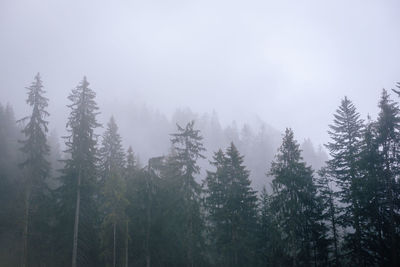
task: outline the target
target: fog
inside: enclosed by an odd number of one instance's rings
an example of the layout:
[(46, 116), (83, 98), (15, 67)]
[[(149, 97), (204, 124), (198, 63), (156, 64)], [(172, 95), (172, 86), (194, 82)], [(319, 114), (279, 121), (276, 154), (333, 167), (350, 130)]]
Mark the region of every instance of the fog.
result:
[(400, 261), (400, 150), (400, 93), (392, 90), (400, 80), (400, 2), (395, 0), (316, 1), (223, 0), (217, 1), (150, 0), (146, 1), (128, 0), (0, 0), (0, 205), (0, 266), (94, 266), (199, 266), (397, 266)]
[(363, 115), (376, 112), (376, 100), (382, 88), (393, 88), (398, 78), (400, 59), (399, 2), (395, 1), (248, 1), (38, 1), (19, 1), (3, 0), (0, 4), (0, 97), (3, 103), (11, 102), (19, 118), (27, 112), (24, 102), (25, 88), (37, 72), (41, 72), (50, 100), (50, 110), (53, 127), (63, 129), (67, 117), (66, 98), (85, 74), (96, 92), (103, 119), (113, 114), (118, 118), (131, 111), (129, 107), (147, 105), (171, 118), (176, 108), (188, 108), (197, 113), (210, 113), (215, 110), (224, 126), (235, 120), (240, 124), (259, 118), (281, 132), (287, 127), (293, 128), (299, 141), (310, 137), (316, 145), (327, 142), (327, 125), (344, 94), (353, 100)]

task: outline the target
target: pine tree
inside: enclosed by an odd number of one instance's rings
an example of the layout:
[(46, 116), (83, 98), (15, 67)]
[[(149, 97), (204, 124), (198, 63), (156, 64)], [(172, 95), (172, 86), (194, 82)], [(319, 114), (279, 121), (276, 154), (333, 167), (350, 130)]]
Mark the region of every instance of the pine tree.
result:
[(272, 183), (273, 192), (272, 196), (271, 207), (272, 211), (277, 222), (281, 237), (281, 241), (284, 245), (284, 252), (291, 261), (283, 264), (292, 266), (316, 264), (324, 259), (325, 246), (324, 248), (325, 231), (321, 219), (321, 210), (319, 200), (316, 195), (316, 189), (313, 183), (313, 172), (311, 168), (306, 166), (302, 159), (298, 143), (294, 140), (293, 133), (290, 129), (286, 129), (283, 141), (275, 160), (271, 165), (270, 175), (274, 177)]
[(330, 128), (329, 134), (332, 140), (325, 146), (328, 148), (331, 158), (327, 163), (330, 174), (335, 180), (339, 189), (338, 194), (342, 208), (340, 212), (339, 221), (340, 225), (346, 230), (345, 239), (345, 247), (353, 264), (357, 265), (364, 264), (363, 259), (365, 252), (363, 245), (363, 233), (361, 211), (362, 180), (360, 176), (358, 165), (360, 158), (361, 139), (363, 123), (353, 103), (346, 97), (342, 101), (334, 116), (334, 121)]
[(199, 130), (194, 130), (194, 121), (191, 121), (183, 128), (177, 124), (178, 132), (171, 135), (171, 141), (176, 154), (172, 160), (177, 173), (176, 177), (170, 177), (171, 184), (176, 190), (177, 197), (181, 198), (177, 211), (181, 209), (179, 218), (181, 221), (180, 230), (182, 233), (182, 238), (185, 262), (187, 266), (194, 266), (201, 259), (200, 256), (202, 252), (203, 243), (202, 239), (203, 223), (202, 217), (200, 211), (200, 201), (201, 187), (196, 181), (194, 176), (200, 173), (200, 168), (197, 163), (197, 160), (205, 157), (201, 154), (205, 150), (202, 143), (202, 137)]
[(362, 209), (362, 217), (364, 218), (365, 238), (365, 246), (368, 253), (363, 257), (368, 265), (374, 265), (385, 266), (386, 250), (386, 243), (382, 235), (383, 231), (383, 222), (382, 218), (383, 212), (383, 204), (386, 199), (383, 180), (383, 157), (379, 150), (379, 145), (377, 139), (377, 123), (369, 120), (363, 132), (359, 165), (360, 172), (363, 182), (361, 203)]
[(1, 238), (0, 261), (3, 266), (21, 266), (21, 257), (23, 254), (22, 247), (20, 242), (22, 233), (21, 224), (25, 222), (20, 220), (24, 217), (25, 201), (21, 195), (23, 195), (23, 182), (21, 178), (21, 170), (18, 166), (22, 159), (21, 158), (20, 144), (17, 141), (22, 138), (19, 126), (17, 126), (12, 107), (9, 104), (4, 107), (0, 102), (0, 201), (1, 205), (0, 214), (0, 234)]
[(242, 266), (248, 264), (254, 264), (255, 258), (255, 236), (257, 208), (257, 199), (255, 191), (250, 186), (249, 172), (243, 164), (243, 156), (240, 155), (233, 142), (224, 154), (221, 150), (215, 153), (213, 165), (217, 168), (215, 172), (208, 172), (205, 184), (207, 188), (205, 200), (208, 209), (212, 235), (215, 243), (215, 248), (220, 256), (216, 263), (225, 266)]
[(272, 207), (271, 209), (272, 196), (268, 194), (266, 188), (264, 187), (261, 192), (259, 202), (259, 213), (258, 217), (259, 223), (259, 227), (257, 235), (258, 249), (258, 260), (260, 266), (285, 266), (285, 259), (286, 255), (283, 253), (285, 244), (281, 242), (280, 233), (278, 227), (278, 223), (275, 219), (274, 213)]
[[(68, 135), (65, 144), (67, 148), (65, 151), (68, 155), (63, 171), (62, 169), (61, 185), (57, 190), (59, 198), (59, 212), (58, 219), (61, 229), (70, 229), (73, 228), (73, 233), (64, 230), (60, 230), (60, 237), (58, 238), (62, 247), (69, 246), (63, 242), (72, 243), (72, 267), (76, 267), (79, 259), (79, 265), (83, 265), (87, 266), (96, 265), (95, 256), (97, 242), (95, 232), (97, 216), (96, 207), (94, 200), (96, 190), (98, 167), (97, 136), (94, 130), (101, 125), (97, 121), (98, 108), (95, 99), (96, 93), (88, 87), (90, 86), (85, 76), (82, 81), (72, 92), (68, 98), (72, 103), (67, 106), (71, 109), (67, 124)], [(67, 258), (59, 256), (60, 262), (67, 262)], [(68, 248), (63, 252), (69, 252)], [(57, 264), (61, 267), (62, 263)]]
[(131, 146), (129, 146), (129, 147), (126, 154), (126, 171), (125, 175), (126, 179), (129, 179), (133, 177), (135, 172), (138, 168), (137, 163), (133, 150)]
[(25, 210), (23, 236), (23, 257), (22, 266), (27, 266), (28, 262), (28, 245), (30, 233), (30, 219), (32, 210), (38, 210), (39, 207), (32, 207), (32, 200), (37, 205), (42, 201), (45, 196), (47, 188), (45, 181), (49, 174), (50, 170), (50, 166), (47, 157), (49, 153), (49, 147), (46, 142), (48, 129), (48, 121), (45, 119), (50, 115), (46, 110), (48, 103), (48, 99), (43, 95), (45, 94), (39, 72), (35, 77), (31, 86), (27, 87), (28, 93), (27, 103), (32, 107), (32, 115), (25, 117), (20, 121), (29, 121), (22, 130), (25, 139), (21, 141), (22, 145), (21, 151), (26, 155), (25, 159), (20, 165), (24, 171), (25, 201)]
[[(125, 183), (127, 187), (126, 194), (126, 198), (129, 204), (129, 194), (132, 193), (128, 189), (129, 186), (136, 173), (138, 172), (138, 168), (136, 160), (131, 146), (129, 146), (129, 147), (126, 154), (126, 159), (125, 176), (124, 174), (125, 179)], [(125, 223), (125, 253), (124, 266), (127, 267), (129, 266), (129, 242), (130, 238), (129, 225), (129, 219), (128, 208), (130, 207), (127, 207), (126, 215), (127, 217)]]
[[(125, 155), (121, 142), (121, 138), (118, 132), (118, 128), (113, 117), (111, 117), (106, 130), (103, 136), (102, 145), (100, 149), (101, 172), (103, 188), (102, 191), (102, 209), (104, 216), (102, 226), (103, 231), (102, 236), (105, 257), (107, 262), (108, 258), (112, 258), (112, 266), (115, 267), (117, 260), (117, 226), (121, 228), (126, 221), (125, 209), (128, 204), (126, 197), (126, 180), (124, 179)], [(111, 228), (113, 229), (112, 234), (113, 251), (111, 257), (107, 257), (109, 254), (109, 233)]]
[(316, 180), (316, 185), (318, 189), (318, 193), (323, 205), (323, 217), (327, 224), (328, 232), (330, 236), (330, 250), (333, 251), (333, 262), (334, 266), (340, 266), (341, 264), (339, 250), (339, 241), (338, 218), (337, 209), (338, 211), (336, 200), (337, 196), (336, 192), (332, 188), (334, 183), (333, 179), (329, 175), (329, 173), (326, 168), (322, 168), (318, 173), (318, 177)]
[(398, 256), (400, 252), (399, 248), (400, 240), (399, 230), (400, 222), (399, 212), (400, 208), (399, 203), (400, 199), (399, 184), (400, 166), (398, 162), (399, 157), (400, 135), (400, 111), (397, 103), (393, 102), (390, 98), (386, 90), (383, 90), (379, 106), (380, 110), (377, 121), (377, 140), (383, 163), (382, 166), (382, 192), (384, 196), (382, 200), (382, 212), (380, 215), (382, 219), (383, 236), (387, 254), (385, 257), (388, 265), (393, 266), (397, 266), (399, 262)]

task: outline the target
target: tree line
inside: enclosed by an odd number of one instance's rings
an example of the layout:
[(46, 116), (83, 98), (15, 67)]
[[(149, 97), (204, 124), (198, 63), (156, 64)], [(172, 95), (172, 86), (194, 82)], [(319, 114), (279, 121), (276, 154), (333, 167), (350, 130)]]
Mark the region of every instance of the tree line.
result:
[(244, 158), (233, 142), (227, 147), (215, 151), (210, 161), (211, 167), (202, 178), (198, 161), (205, 158), (202, 134), (191, 120), (185, 125), (177, 125), (176, 132), (170, 135), (171, 147), (168, 155), (151, 158), (145, 167), (138, 163), (133, 148), (124, 149), (115, 118), (111, 116), (101, 137), (97, 133), (101, 126), (96, 117), (100, 113), (95, 94), (85, 76), (68, 97), (70, 113), (66, 125), (68, 135), (64, 137), (66, 157), (57, 164), (48, 135), (48, 99), (40, 76), (38, 73), (27, 90), (27, 102), (32, 112), (20, 120), (15, 119), (11, 106), (0, 106), (0, 245), (0, 265), (5, 266), (148, 266), (398, 266), (400, 262), (400, 108), (384, 89), (378, 102), (379, 112), (377, 119), (362, 120), (354, 104), (346, 97), (341, 102), (329, 127), (330, 142), (325, 145), (331, 157), (321, 169), (315, 171), (303, 159), (301, 150), (290, 127), (286, 130), (271, 166), (265, 166), (266, 174), (273, 177), (270, 193), (265, 188), (258, 193), (251, 185), (250, 173), (244, 163)]

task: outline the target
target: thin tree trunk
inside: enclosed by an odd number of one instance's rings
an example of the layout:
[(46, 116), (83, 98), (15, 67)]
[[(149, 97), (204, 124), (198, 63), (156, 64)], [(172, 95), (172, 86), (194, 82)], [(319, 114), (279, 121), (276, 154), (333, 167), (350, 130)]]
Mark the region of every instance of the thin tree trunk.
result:
[(73, 243), (72, 262), (72, 267), (76, 267), (77, 265), (77, 253), (78, 237), (79, 223), (80, 203), (80, 192), (81, 178), (81, 174), (79, 170), (78, 178), (77, 197), (76, 203), (75, 220), (74, 224)]
[(113, 267), (117, 266), (116, 265), (116, 222), (114, 222), (113, 225)]
[(23, 239), (23, 249), (22, 258), (23, 256), (22, 263), (22, 267), (26, 267), (27, 266), (28, 256), (28, 243), (29, 219), (30, 207), (31, 187), (29, 183), (28, 182), (25, 197), (25, 209), (24, 220)]
[[(330, 193), (329, 198), (330, 214), (332, 226), (333, 237), (334, 249), (334, 253), (336, 267), (340, 265), (339, 261), (338, 248), (338, 237), (336, 224), (335, 211), (334, 202), (333, 198), (332, 193)], [(330, 188), (329, 190), (331, 190)]]
[(151, 265), (151, 259), (149, 245), (150, 239), (151, 219), (151, 215), (152, 195), (150, 183), (149, 179), (151, 179), (151, 177), (147, 177), (146, 182), (147, 189), (148, 193), (148, 202), (147, 209), (146, 214), (147, 212), (146, 231), (146, 239), (145, 243), (146, 257), (146, 267), (150, 267)]
[(192, 214), (190, 217), (190, 221), (189, 238), (189, 248), (188, 254), (189, 262), (189, 266), (192, 267), (194, 266), (193, 253), (193, 221)]
[(126, 220), (126, 230), (125, 245), (125, 267), (128, 267), (128, 254), (129, 256), (128, 252), (129, 238), (128, 224), (128, 220)]

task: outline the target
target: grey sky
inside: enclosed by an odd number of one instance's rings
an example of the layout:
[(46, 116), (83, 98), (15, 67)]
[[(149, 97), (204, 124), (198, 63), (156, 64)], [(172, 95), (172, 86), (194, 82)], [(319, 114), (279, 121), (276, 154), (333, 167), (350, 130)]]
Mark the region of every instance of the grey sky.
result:
[(61, 121), (66, 118), (66, 97), (85, 74), (98, 95), (98, 101), (106, 116), (132, 103), (144, 103), (168, 114), (178, 107), (188, 107), (197, 112), (217, 111), (222, 121), (226, 123), (234, 119), (242, 122), (256, 115), (281, 131), (288, 125), (293, 128), (298, 139), (309, 137), (317, 144), (327, 141), (327, 126), (332, 120), (332, 115), (344, 94), (353, 100), (364, 117), (369, 113), (375, 117), (377, 103), (382, 87), (391, 89), (400, 78), (400, 1), (278, 1), (253, 0), (241, 1), (170, 1), (166, 0), (154, 1), (62, 1), (48, 0), (36, 1), (0, 0), (0, 102), (11, 102), (19, 115), (24, 112), (25, 87), (32, 81), (37, 71), (41, 72), (51, 103), (50, 112), (60, 114)]

